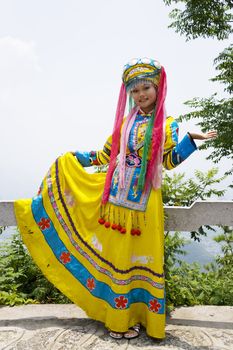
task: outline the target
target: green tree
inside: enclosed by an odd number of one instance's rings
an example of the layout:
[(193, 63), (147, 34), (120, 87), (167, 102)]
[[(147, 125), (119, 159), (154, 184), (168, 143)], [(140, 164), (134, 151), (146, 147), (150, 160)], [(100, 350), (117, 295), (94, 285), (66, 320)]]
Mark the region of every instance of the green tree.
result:
[(224, 233), (220, 234), (213, 239), (218, 243), (222, 243), (222, 245), (221, 249), (223, 254), (222, 256), (218, 256), (216, 260), (217, 262), (222, 268), (220, 272), (223, 276), (225, 273), (225, 268), (232, 267), (233, 263), (233, 229), (229, 227), (225, 226), (222, 227), (223, 232)]
[[(214, 62), (217, 74), (211, 81), (217, 81), (223, 84), (225, 92), (230, 95), (228, 97), (219, 99), (217, 93), (207, 98), (195, 98), (184, 103), (195, 110), (185, 115), (180, 116), (180, 120), (188, 120), (192, 118), (198, 118), (198, 124), (204, 132), (208, 130), (213, 129), (218, 131), (218, 137), (203, 144), (200, 148), (205, 149), (212, 146), (214, 150), (208, 158), (217, 163), (223, 156), (229, 158), (231, 161), (229, 165), (229, 175), (233, 172), (232, 164), (233, 154), (233, 139), (231, 135), (233, 134), (233, 100), (232, 96), (233, 84), (233, 46), (231, 45), (218, 55)], [(174, 29), (178, 33), (185, 36), (187, 40), (195, 39), (200, 37), (205, 38), (216, 38), (219, 40), (227, 39), (232, 32), (233, 12), (232, 14), (233, 0), (163, 0), (167, 6), (175, 5), (175, 8), (171, 11), (170, 16), (172, 22), (169, 27)]]
[(194, 39), (201, 36), (205, 38), (208, 37), (216, 38), (219, 40), (227, 39), (232, 32), (232, 28), (231, 24), (233, 20), (233, 15), (231, 11), (233, 7), (233, 1), (231, 0), (164, 0), (164, 3), (169, 6), (173, 4), (182, 6), (179, 8), (174, 8), (170, 14), (170, 17), (173, 21), (169, 27), (174, 28), (176, 32), (182, 35), (185, 35), (187, 40)]
[(218, 197), (224, 196), (225, 190), (219, 190), (215, 189), (216, 185), (220, 184), (224, 180), (225, 176), (221, 177), (217, 177), (218, 173), (218, 168), (213, 168), (205, 172), (197, 170), (194, 173), (194, 177), (189, 179), (185, 179), (185, 173), (175, 173), (171, 176), (165, 173), (163, 180), (163, 186), (162, 190), (163, 196), (163, 201), (165, 205), (174, 206), (189, 206), (197, 200), (204, 200), (213, 197), (213, 196)]
[[(231, 97), (233, 89), (233, 45), (223, 51), (215, 60), (216, 68), (219, 74), (211, 80), (218, 81), (224, 84), (226, 92), (230, 94), (229, 98), (218, 99), (216, 93), (208, 98), (195, 98), (184, 103), (195, 110), (180, 117), (180, 121), (194, 118), (198, 119), (198, 124), (204, 132), (205, 132), (211, 129), (218, 131), (218, 137), (202, 144), (199, 149), (206, 149), (209, 147), (213, 147), (214, 149), (207, 159), (211, 159), (215, 162), (218, 162), (223, 156), (231, 159), (231, 165), (233, 158), (233, 140), (232, 136), (233, 132), (233, 98)], [(233, 169), (229, 169), (231, 174)]]

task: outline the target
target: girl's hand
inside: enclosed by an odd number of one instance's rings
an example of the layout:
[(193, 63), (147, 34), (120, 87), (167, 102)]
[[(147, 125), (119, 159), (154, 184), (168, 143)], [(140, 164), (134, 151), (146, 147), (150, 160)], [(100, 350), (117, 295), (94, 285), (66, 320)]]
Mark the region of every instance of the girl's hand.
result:
[(206, 140), (211, 139), (217, 137), (217, 131), (210, 131), (206, 133), (191, 133), (190, 131), (189, 135), (194, 139), (202, 140)]

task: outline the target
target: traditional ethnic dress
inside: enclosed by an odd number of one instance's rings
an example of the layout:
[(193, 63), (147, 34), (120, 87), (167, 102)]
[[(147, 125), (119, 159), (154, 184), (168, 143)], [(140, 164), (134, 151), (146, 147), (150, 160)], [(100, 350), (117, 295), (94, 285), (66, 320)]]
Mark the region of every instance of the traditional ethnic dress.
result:
[[(15, 201), (15, 212), (19, 228), (25, 243), (34, 260), (48, 279), (63, 293), (86, 312), (89, 317), (102, 322), (112, 331), (125, 332), (138, 322), (144, 326), (148, 335), (158, 338), (165, 337), (164, 253), (163, 209), (160, 189), (156, 190), (150, 187), (143, 191), (137, 191), (137, 181), (140, 168), (145, 130), (151, 115), (139, 112), (130, 131), (126, 155), (125, 188), (118, 189), (118, 164), (114, 172), (108, 203), (104, 207), (101, 203), (106, 173), (87, 173), (82, 166), (100, 165), (108, 163), (111, 150), (111, 136), (99, 152), (68, 153), (58, 158), (51, 167), (44, 180), (39, 194), (32, 199)], [(196, 148), (194, 142), (187, 136), (178, 144), (178, 126), (172, 117), (168, 117), (166, 122), (163, 164), (167, 169), (172, 169), (189, 156)]]

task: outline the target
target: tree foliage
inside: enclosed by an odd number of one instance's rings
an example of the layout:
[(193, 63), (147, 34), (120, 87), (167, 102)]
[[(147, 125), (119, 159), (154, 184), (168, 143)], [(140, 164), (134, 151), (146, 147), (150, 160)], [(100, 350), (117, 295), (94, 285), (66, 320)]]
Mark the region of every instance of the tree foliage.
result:
[[(233, 89), (233, 45), (230, 45), (214, 59), (214, 65), (218, 74), (210, 80), (223, 84), (225, 92), (229, 94), (229, 97), (219, 99), (216, 94), (206, 98), (195, 98), (184, 103), (194, 110), (180, 117), (180, 120), (188, 120), (192, 118), (198, 118), (198, 124), (204, 132), (208, 130), (217, 130), (219, 134), (217, 138), (203, 144), (200, 148), (205, 149), (212, 146), (214, 150), (208, 158), (217, 163), (223, 157), (231, 158), (228, 174), (232, 174), (233, 170), (232, 162), (233, 156), (233, 100), (231, 96)], [(227, 39), (233, 31), (232, 27), (233, 17), (232, 8), (233, 10), (233, 0), (208, 0), (204, 1), (198, 0), (164, 0), (165, 4), (169, 6), (174, 4), (182, 7), (173, 9), (170, 15), (172, 22), (169, 27), (174, 28), (177, 33), (185, 36), (187, 40), (195, 39), (199, 37), (208, 38), (217, 38), (218, 40)]]
[[(180, 121), (196, 118), (198, 121), (197, 123), (204, 132), (211, 130), (218, 130), (218, 137), (214, 139), (207, 141), (200, 146), (199, 149), (206, 149), (212, 147), (211, 152), (207, 159), (211, 159), (217, 163), (223, 157), (233, 159), (233, 140), (232, 136), (233, 132), (233, 98), (225, 99), (216, 99), (217, 93), (208, 98), (195, 98), (184, 103), (195, 110), (191, 112), (184, 115), (179, 116)], [(232, 162), (229, 165), (231, 166)]]
[(215, 67), (218, 72), (218, 75), (214, 78), (212, 78), (212, 81), (217, 81), (225, 85), (225, 86), (224, 90), (230, 94), (232, 94), (233, 90), (233, 46), (232, 44), (228, 47), (222, 52), (219, 55), (214, 61)]
[(221, 249), (223, 254), (216, 259), (217, 262), (219, 266), (222, 266), (221, 273), (223, 275), (225, 274), (225, 270), (229, 269), (227, 268), (233, 266), (233, 231), (232, 227), (224, 226), (221, 228), (223, 229), (223, 233), (214, 238), (215, 241), (222, 244)]
[(194, 172), (195, 176), (189, 179), (185, 179), (185, 173), (180, 173), (178, 174), (174, 173), (172, 177), (165, 172), (163, 183), (162, 194), (163, 192), (163, 201), (165, 205), (174, 206), (189, 206), (197, 200), (204, 200), (212, 197), (220, 197), (224, 195), (225, 191), (221, 189), (219, 190), (215, 189), (216, 185), (220, 184), (225, 177), (217, 177), (218, 173), (218, 168), (213, 168), (205, 172), (197, 170)]
[(233, 1), (231, 0), (164, 0), (164, 3), (169, 6), (173, 4), (180, 5), (181, 8), (176, 8), (171, 11), (170, 17), (173, 21), (169, 27), (174, 28), (176, 32), (182, 35), (185, 35), (187, 40), (195, 39), (201, 36), (205, 38), (210, 37), (220, 40), (227, 39), (232, 31), (231, 24), (233, 20), (232, 7), (233, 9)]
[[(233, 140), (232, 136), (233, 132), (233, 97), (228, 98), (218, 99), (216, 94), (215, 94), (208, 98), (195, 98), (184, 103), (195, 110), (191, 112), (179, 117), (180, 120), (189, 120), (194, 118), (198, 119), (197, 125), (205, 132), (211, 129), (218, 131), (218, 137), (202, 144), (199, 149), (206, 149), (211, 146), (213, 149), (212, 153), (207, 157), (217, 163), (222, 157), (227, 157), (233, 160)], [(211, 81), (217, 81), (223, 84), (227, 93), (232, 94), (233, 88), (233, 45), (231, 45), (223, 51), (215, 60), (216, 69), (219, 74)]]

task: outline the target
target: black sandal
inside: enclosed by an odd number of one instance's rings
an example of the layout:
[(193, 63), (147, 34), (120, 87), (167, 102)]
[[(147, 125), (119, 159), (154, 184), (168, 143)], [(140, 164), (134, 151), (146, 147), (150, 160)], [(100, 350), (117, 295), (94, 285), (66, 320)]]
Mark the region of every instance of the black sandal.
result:
[(136, 325), (130, 328), (129, 329), (126, 333), (123, 334), (125, 335), (123, 335), (125, 339), (133, 339), (138, 337), (140, 333), (140, 324), (136, 324)]

